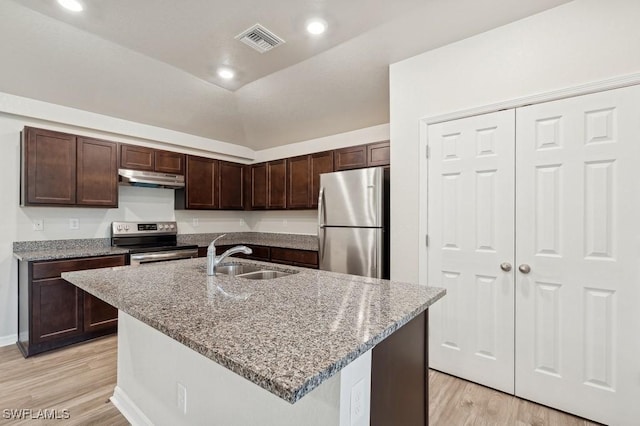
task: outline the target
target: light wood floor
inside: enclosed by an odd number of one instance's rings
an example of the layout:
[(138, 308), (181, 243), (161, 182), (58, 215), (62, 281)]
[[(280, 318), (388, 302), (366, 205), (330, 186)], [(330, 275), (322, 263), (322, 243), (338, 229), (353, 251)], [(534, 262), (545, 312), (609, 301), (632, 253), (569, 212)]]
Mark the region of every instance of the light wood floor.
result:
[[(0, 425), (20, 425), (25, 424), (50, 425), (128, 425), (127, 421), (108, 399), (112, 395), (116, 382), (116, 361), (117, 339), (114, 335), (101, 339), (24, 359), (15, 345), (0, 348)], [(62, 416), (62, 410), (68, 410), (70, 420), (5, 420), (4, 409), (31, 409), (33, 417), (41, 409), (57, 409)]]
[(527, 425), (540, 426), (594, 426), (598, 424), (537, 404), (470, 382), (432, 370), (429, 373), (429, 415), (430, 425), (514, 425), (523, 426)]
[[(0, 348), (0, 425), (19, 425), (24, 424), (53, 425), (127, 425), (126, 420), (109, 401), (116, 383), (116, 362), (117, 340), (115, 335), (75, 346), (25, 359), (14, 345)], [(592, 426), (597, 424), (472, 383), (432, 370), (429, 375), (430, 424), (447, 426), (476, 425)], [(6, 420), (3, 416), (3, 409), (31, 409), (34, 415), (41, 409), (69, 410), (70, 420), (30, 420), (26, 421)]]

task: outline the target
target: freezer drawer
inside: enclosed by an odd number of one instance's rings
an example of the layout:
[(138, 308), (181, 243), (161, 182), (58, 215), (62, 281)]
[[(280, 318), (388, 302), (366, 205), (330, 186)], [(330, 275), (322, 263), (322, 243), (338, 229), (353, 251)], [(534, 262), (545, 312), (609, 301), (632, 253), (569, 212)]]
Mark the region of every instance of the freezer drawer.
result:
[(383, 239), (383, 228), (355, 228), (333, 227), (319, 228), (319, 269), (324, 270), (378, 278), (382, 277)]

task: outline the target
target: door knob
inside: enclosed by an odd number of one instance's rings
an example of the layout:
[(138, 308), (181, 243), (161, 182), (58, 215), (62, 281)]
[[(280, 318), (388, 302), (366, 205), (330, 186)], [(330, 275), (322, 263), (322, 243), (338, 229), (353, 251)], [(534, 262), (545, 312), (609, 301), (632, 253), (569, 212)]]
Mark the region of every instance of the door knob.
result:
[(531, 269), (529, 265), (525, 264), (521, 264), (518, 268), (521, 273), (526, 274), (530, 273)]
[(503, 271), (508, 272), (512, 270), (512, 266), (511, 264), (507, 262), (504, 262), (500, 264), (500, 267)]

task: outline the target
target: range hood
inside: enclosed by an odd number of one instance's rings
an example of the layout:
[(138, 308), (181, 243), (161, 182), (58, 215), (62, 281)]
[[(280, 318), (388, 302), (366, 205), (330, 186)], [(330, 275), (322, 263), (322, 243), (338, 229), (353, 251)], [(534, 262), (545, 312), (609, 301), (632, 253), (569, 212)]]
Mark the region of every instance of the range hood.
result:
[(118, 169), (119, 179), (119, 183), (122, 185), (145, 187), (161, 188), (180, 189), (185, 187), (185, 180), (184, 175), (180, 175), (164, 173), (143, 171), (126, 169)]

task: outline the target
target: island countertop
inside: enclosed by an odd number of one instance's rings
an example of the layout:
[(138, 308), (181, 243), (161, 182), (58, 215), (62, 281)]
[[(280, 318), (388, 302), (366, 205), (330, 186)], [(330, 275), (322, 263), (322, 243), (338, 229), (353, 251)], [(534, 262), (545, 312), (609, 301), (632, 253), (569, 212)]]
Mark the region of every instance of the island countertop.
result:
[(206, 259), (201, 258), (137, 266), (129, 266), (63, 273), (62, 277), (77, 286), (287, 401), (293, 403), (422, 312), (444, 295), (445, 289), (309, 269), (292, 267), (233, 258), (234, 262), (262, 265), (266, 269), (288, 270), (297, 273), (276, 279), (252, 280), (219, 274), (210, 278), (206, 274)]

